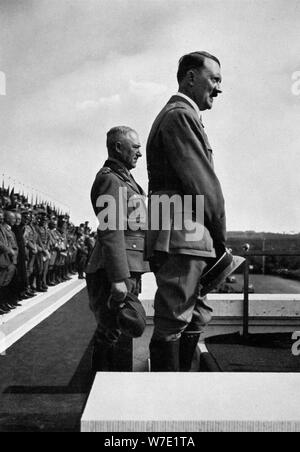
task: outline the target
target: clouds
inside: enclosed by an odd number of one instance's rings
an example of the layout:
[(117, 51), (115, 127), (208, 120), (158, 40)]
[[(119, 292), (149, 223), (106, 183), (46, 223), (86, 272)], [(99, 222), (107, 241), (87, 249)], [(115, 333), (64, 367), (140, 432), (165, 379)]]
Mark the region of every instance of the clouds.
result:
[(129, 93), (138, 98), (142, 102), (146, 103), (151, 102), (155, 97), (159, 97), (167, 92), (167, 88), (165, 85), (148, 81), (144, 82), (137, 82), (133, 80), (129, 80)]
[[(295, 229), (300, 220), (294, 194), (300, 193), (300, 184), (298, 175), (300, 136), (300, 98), (291, 93), (292, 74), (300, 69), (299, 2), (231, 0), (224, 1), (188, 0), (0, 0), (0, 69), (7, 75), (7, 97), (0, 97), (1, 160), (7, 172), (21, 180), (38, 178), (47, 192), (71, 205), (75, 221), (94, 217), (89, 202), (89, 189), (96, 170), (106, 157), (105, 136), (108, 129), (118, 124), (125, 124), (137, 129), (144, 146), (154, 118), (167, 100), (177, 89), (176, 79), (177, 61), (183, 53), (198, 49), (215, 53), (222, 61), (224, 94), (218, 98), (213, 110), (204, 114), (206, 129), (214, 148), (217, 171), (223, 185), (228, 208), (229, 229), (258, 229), (281, 230)], [(136, 177), (148, 188), (145, 157), (136, 171)], [(274, 199), (282, 206), (283, 215), (274, 212)]]
[(102, 97), (98, 100), (87, 100), (76, 104), (76, 109), (80, 111), (94, 110), (98, 110), (100, 108), (106, 107), (117, 106), (121, 104), (121, 99), (119, 94), (116, 94), (109, 97)]
[(6, 69), (10, 76), (16, 92), (33, 91), (37, 86), (41, 88), (55, 77), (75, 71), (87, 61), (101, 61), (104, 65), (110, 59), (125, 56), (132, 56), (144, 52), (155, 44), (155, 36), (159, 36), (161, 28), (172, 18), (163, 12), (170, 9), (167, 3), (160, 4), (156, 1), (118, 0), (50, 0), (43, 0), (12, 2), (4, 2), (5, 8), (1, 11), (0, 22), (1, 28), (0, 33), (1, 41), (5, 43), (2, 54)]

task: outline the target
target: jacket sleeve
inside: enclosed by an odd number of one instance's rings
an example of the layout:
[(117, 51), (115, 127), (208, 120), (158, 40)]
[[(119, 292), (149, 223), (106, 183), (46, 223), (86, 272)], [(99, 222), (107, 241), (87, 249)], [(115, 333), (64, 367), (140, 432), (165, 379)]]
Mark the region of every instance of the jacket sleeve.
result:
[(6, 254), (10, 252), (12, 250), (4, 244), (1, 240), (1, 236), (0, 239), (0, 254)]
[(8, 246), (7, 245), (7, 240), (3, 237), (4, 231), (3, 233), (1, 229), (0, 231), (0, 254), (7, 254), (11, 252), (11, 248)]
[(169, 163), (173, 168), (181, 182), (185, 194), (194, 195), (204, 195), (204, 215), (205, 225), (208, 229), (212, 237), (216, 250), (225, 249), (226, 233), (225, 204), (220, 183), (208, 158), (205, 151), (205, 141), (199, 125), (194, 118), (187, 110), (182, 108), (173, 110), (166, 116), (163, 127), (162, 139)]
[(32, 242), (31, 237), (31, 233), (27, 227), (26, 227), (24, 232), (24, 236), (25, 246), (33, 251), (37, 250), (36, 249), (36, 247), (34, 243)]
[[(111, 282), (123, 281), (130, 277), (130, 272), (127, 257), (124, 230), (120, 229), (119, 224), (125, 220), (125, 218), (120, 217), (119, 189), (121, 186), (116, 177), (110, 173), (105, 175), (101, 175), (97, 181), (96, 194), (93, 199), (94, 209), (99, 220), (103, 223), (103, 219), (108, 226), (105, 228), (98, 227), (98, 240), (101, 247), (105, 269), (108, 277)], [(100, 206), (100, 202), (101, 196), (109, 196), (110, 202)], [(108, 211), (109, 206), (110, 218), (106, 214)]]

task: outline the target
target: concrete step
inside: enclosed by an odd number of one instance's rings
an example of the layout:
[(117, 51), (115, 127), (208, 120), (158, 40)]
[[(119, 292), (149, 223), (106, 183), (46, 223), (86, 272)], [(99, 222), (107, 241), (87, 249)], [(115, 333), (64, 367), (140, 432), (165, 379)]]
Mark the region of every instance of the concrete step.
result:
[(153, 373), (98, 373), (81, 420), (81, 432), (88, 432), (235, 432), (260, 431), (264, 432), (291, 431), (300, 431), (300, 374), (257, 374), (237, 373), (233, 374)]
[(21, 302), (21, 306), (9, 313), (0, 317), (0, 353), (2, 354), (16, 342), (67, 302), (75, 295), (84, 288), (86, 284), (85, 282), (74, 277), (73, 279), (55, 287), (49, 288), (48, 292), (40, 294), (34, 298)]

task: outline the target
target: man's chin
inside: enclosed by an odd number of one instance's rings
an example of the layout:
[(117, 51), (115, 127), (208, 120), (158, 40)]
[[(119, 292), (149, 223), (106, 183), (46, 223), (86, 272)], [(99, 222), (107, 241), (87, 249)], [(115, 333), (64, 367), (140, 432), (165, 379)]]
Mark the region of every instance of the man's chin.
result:
[(207, 101), (200, 110), (203, 111), (207, 110), (212, 109), (213, 105), (213, 102), (211, 101)]

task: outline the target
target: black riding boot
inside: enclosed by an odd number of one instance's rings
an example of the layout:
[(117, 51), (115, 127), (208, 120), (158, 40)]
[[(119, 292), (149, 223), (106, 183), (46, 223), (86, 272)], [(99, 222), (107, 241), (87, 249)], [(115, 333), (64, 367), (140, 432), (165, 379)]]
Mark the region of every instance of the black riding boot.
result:
[(151, 372), (179, 372), (179, 351), (180, 339), (175, 341), (151, 341), (150, 348)]
[(59, 266), (55, 266), (55, 281), (56, 285), (61, 283), (62, 281), (60, 277), (60, 268)]
[(101, 343), (94, 344), (94, 348), (92, 358), (92, 372), (109, 371), (114, 371), (114, 355), (115, 345), (103, 342)]
[(37, 292), (35, 285), (34, 287), (35, 276), (33, 273), (29, 278), (29, 282), (31, 290), (35, 293)]
[(180, 371), (183, 372), (190, 372), (195, 351), (200, 338), (200, 334), (196, 333), (183, 333), (180, 340)]
[(54, 278), (54, 273), (53, 268), (50, 268), (47, 275), (47, 284), (49, 287), (53, 287), (55, 285)]

